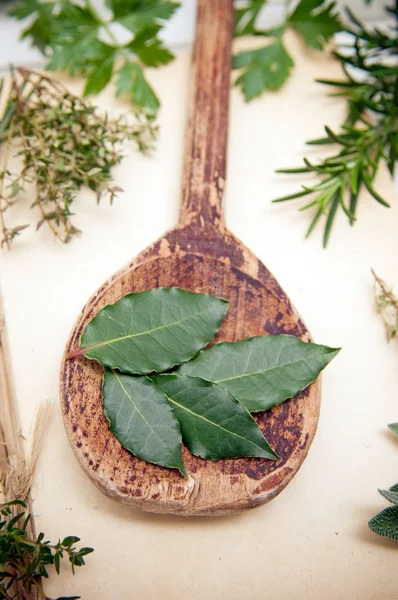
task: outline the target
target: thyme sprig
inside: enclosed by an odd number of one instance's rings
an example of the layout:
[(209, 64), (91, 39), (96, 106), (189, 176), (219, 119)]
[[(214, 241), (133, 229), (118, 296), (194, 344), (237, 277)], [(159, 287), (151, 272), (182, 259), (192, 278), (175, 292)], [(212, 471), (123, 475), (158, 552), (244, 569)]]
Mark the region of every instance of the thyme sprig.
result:
[[(28, 191), (27, 184), (32, 184), (34, 190), (31, 205), (38, 214), (36, 225), (37, 230), (45, 223), (60, 241), (67, 242), (79, 231), (73, 223), (72, 205), (80, 189), (85, 185), (94, 191), (98, 202), (105, 195), (112, 202), (116, 194), (122, 190), (112, 182), (111, 169), (122, 160), (121, 142), (132, 139), (139, 151), (145, 153), (150, 150), (157, 131), (153, 123), (147, 121), (132, 123), (123, 117), (109, 118), (84, 100), (73, 95), (61, 84), (46, 75), (21, 68), (12, 71), (10, 90), (6, 90), (6, 84), (3, 80), (0, 90), (7, 94), (4, 111), (0, 123), (0, 212), (1, 246), (10, 248), (11, 242), (28, 224), (8, 226), (6, 220), (8, 210), (17, 202), (21, 202), (21, 192)], [(11, 171), (10, 162), (15, 155), (20, 157), (21, 167), (15, 172)]]
[(389, 202), (375, 190), (374, 181), (381, 163), (385, 162), (392, 175), (398, 156), (398, 25), (382, 30), (377, 28), (371, 29), (362, 24), (351, 12), (346, 10), (351, 24), (345, 31), (353, 36), (342, 52), (335, 52), (335, 56), (339, 60), (346, 75), (345, 81), (319, 80), (319, 82), (340, 89), (334, 95), (347, 98), (347, 116), (339, 134), (326, 126), (326, 137), (309, 141), (310, 146), (337, 145), (337, 152), (315, 164), (304, 158), (305, 167), (278, 170), (286, 174), (311, 173), (320, 181), (313, 186), (303, 186), (301, 191), (278, 198), (273, 202), (280, 202), (308, 196), (314, 197), (300, 210), (313, 209), (314, 214), (306, 236), (311, 234), (321, 218), (325, 219), (323, 245), (327, 245), (337, 211), (342, 208), (352, 226), (355, 222), (359, 197), (365, 188), (381, 206), (389, 207)]
[(384, 323), (387, 335), (387, 339), (390, 340), (398, 336), (398, 296), (395, 295), (393, 289), (389, 287), (385, 281), (383, 281), (372, 269), (372, 273), (374, 277), (374, 293), (377, 311), (380, 315)]
[[(33, 590), (35, 590), (38, 598), (47, 599), (41, 584), (41, 577), (48, 578), (48, 567), (54, 565), (56, 572), (60, 573), (62, 558), (68, 557), (72, 570), (75, 574), (75, 568), (85, 565), (85, 556), (93, 552), (92, 548), (84, 547), (77, 550), (75, 544), (81, 540), (75, 536), (68, 536), (54, 544), (45, 540), (43, 532), (39, 534), (36, 539), (31, 539), (27, 532), (27, 526), (31, 517), (27, 510), (26, 504), (19, 500), (15, 500), (0, 505), (0, 598), (6, 600), (30, 598)], [(10, 590), (15, 588), (16, 582), (20, 591), (17, 596)], [(77, 600), (78, 596), (61, 599), (64, 600)], [(21, 596), (22, 592), (27, 595)]]

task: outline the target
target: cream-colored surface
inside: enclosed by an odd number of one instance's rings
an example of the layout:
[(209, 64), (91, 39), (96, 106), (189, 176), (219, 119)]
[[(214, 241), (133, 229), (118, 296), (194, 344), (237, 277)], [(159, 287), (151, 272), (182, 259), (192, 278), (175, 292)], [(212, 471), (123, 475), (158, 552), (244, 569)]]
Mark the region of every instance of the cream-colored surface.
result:
[[(386, 424), (398, 419), (398, 346), (386, 343), (383, 328), (373, 306), (370, 267), (398, 287), (398, 201), (387, 173), (381, 174), (377, 185), (393, 205), (388, 211), (365, 196), (361, 201), (358, 224), (351, 229), (342, 215), (337, 220), (328, 251), (321, 249), (319, 232), (306, 242), (303, 236), (310, 214), (297, 212), (297, 205), (273, 206), (270, 199), (296, 189), (299, 181), (274, 174), (275, 168), (299, 164), (304, 150), (314, 158), (318, 151), (304, 148), (304, 140), (322, 134), (323, 124), (339, 125), (343, 112), (343, 103), (325, 96), (325, 90), (312, 79), (339, 75), (337, 66), (322, 56), (306, 54), (294, 38), (289, 41), (297, 63), (294, 75), (280, 94), (268, 94), (247, 107), (236, 89), (232, 93), (226, 215), (227, 224), (270, 268), (297, 306), (317, 341), (344, 349), (323, 375), (323, 401), (318, 432), (306, 462), (285, 491), (268, 505), (238, 516), (215, 519), (188, 519), (141, 514), (112, 502), (96, 490), (79, 468), (66, 439), (58, 406), (43, 449), (34, 490), (34, 507), (38, 526), (51, 538), (73, 533), (97, 550), (73, 579), (69, 572), (52, 577), (47, 589), (50, 596), (80, 594), (84, 600), (166, 599), (209, 600), (310, 600), (392, 600), (398, 598), (395, 574), (398, 548), (391, 542), (381, 540), (367, 529), (367, 520), (386, 504), (375, 489), (396, 484), (396, 441), (386, 432)], [(81, 194), (76, 222), (85, 233), (66, 247), (53, 241), (43, 227), (40, 233), (29, 232), (17, 241), (13, 253), (1, 253), (1, 280), (24, 434), (28, 433), (38, 404), (48, 398), (58, 401), (58, 371), (64, 345), (76, 317), (91, 293), (110, 275), (177, 221), (189, 63), (189, 54), (183, 54), (168, 67), (152, 75), (163, 104), (160, 120), (161, 136), (153, 159), (145, 159), (131, 152), (115, 173), (115, 181), (126, 190), (109, 209), (105, 202), (99, 209), (90, 193)], [(110, 93), (98, 99), (102, 106), (113, 107)]]

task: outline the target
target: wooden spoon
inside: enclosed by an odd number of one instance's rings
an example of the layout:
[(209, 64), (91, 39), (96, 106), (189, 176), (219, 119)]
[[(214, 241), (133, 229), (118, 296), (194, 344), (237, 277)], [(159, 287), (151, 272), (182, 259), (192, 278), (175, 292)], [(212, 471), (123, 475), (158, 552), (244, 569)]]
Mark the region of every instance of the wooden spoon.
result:
[[(180, 223), (102, 285), (83, 308), (67, 344), (66, 353), (78, 347), (84, 327), (105, 305), (113, 303), (129, 293), (155, 288), (176, 286), (192, 291), (220, 296), (230, 301), (229, 312), (215, 341), (235, 341), (248, 336), (288, 333), (310, 341), (309, 333), (287, 296), (267, 269), (224, 225), (221, 206), (225, 182), (232, 33), (233, 29), (233, 0), (199, 0), (196, 38), (193, 60), (193, 82), (186, 150)], [(98, 363), (80, 357), (63, 361), (61, 369), (61, 399), (64, 421), (69, 440), (82, 467), (97, 487), (107, 495), (123, 503), (146, 511), (187, 515), (218, 515), (240, 511), (263, 504), (277, 495), (294, 476), (306, 456), (316, 430), (320, 404), (320, 386), (317, 381), (296, 397), (265, 413), (258, 414), (256, 418), (267, 439), (281, 457), (280, 461), (252, 458), (211, 461), (192, 456), (184, 447), (183, 458), (189, 474), (188, 480), (175, 471), (141, 461), (122, 447), (110, 431), (102, 407), (101, 391), (102, 369)]]

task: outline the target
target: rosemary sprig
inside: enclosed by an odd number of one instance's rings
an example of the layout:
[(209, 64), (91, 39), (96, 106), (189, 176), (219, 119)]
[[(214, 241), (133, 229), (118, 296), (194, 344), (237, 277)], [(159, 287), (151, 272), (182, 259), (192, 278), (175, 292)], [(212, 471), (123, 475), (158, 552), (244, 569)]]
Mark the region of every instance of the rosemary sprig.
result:
[[(95, 107), (68, 92), (64, 86), (44, 74), (19, 68), (12, 71), (11, 88), (6, 99), (4, 112), (0, 122), (0, 209), (1, 246), (10, 248), (11, 241), (29, 225), (6, 226), (6, 212), (17, 202), (21, 200), (20, 192), (25, 191), (26, 184), (34, 184), (34, 197), (31, 207), (36, 209), (38, 216), (36, 226), (37, 230), (45, 223), (60, 241), (67, 242), (78, 231), (71, 219), (73, 215), (71, 208), (78, 192), (85, 185), (96, 193), (97, 202), (105, 195), (112, 201), (121, 188), (112, 184), (111, 169), (123, 158), (120, 145), (125, 140), (133, 140), (140, 152), (148, 152), (156, 135), (156, 127), (148, 120), (132, 124), (121, 117), (110, 119)], [(12, 156), (19, 156), (23, 164), (17, 174), (13, 173), (9, 164)]]
[[(31, 515), (27, 512), (25, 503), (19, 500), (15, 500), (0, 505), (0, 598), (7, 600), (18, 598), (22, 600), (31, 597), (31, 592), (35, 590), (39, 598), (47, 599), (41, 584), (41, 577), (48, 578), (48, 566), (54, 565), (56, 572), (60, 574), (61, 561), (64, 556), (68, 558), (74, 574), (75, 568), (85, 565), (84, 557), (94, 551), (91, 547), (84, 547), (77, 550), (75, 544), (81, 540), (74, 536), (67, 536), (56, 544), (52, 544), (44, 539), (44, 534), (40, 533), (36, 539), (32, 539), (28, 536), (27, 528)], [(15, 596), (11, 589), (17, 583), (25, 595), (21, 596), (22, 592)], [(63, 600), (75, 600), (80, 597), (75, 596), (67, 598), (63, 596)]]
[(301, 191), (278, 198), (273, 202), (280, 202), (308, 196), (313, 198), (300, 210), (313, 209), (314, 215), (306, 236), (311, 234), (321, 218), (325, 219), (323, 245), (327, 245), (337, 211), (342, 208), (352, 226), (355, 222), (358, 202), (362, 191), (366, 189), (376, 201), (387, 208), (389, 202), (380, 195), (373, 184), (380, 165), (384, 161), (392, 175), (398, 156), (398, 72), (396, 61), (398, 54), (398, 29), (397, 24), (384, 31), (366, 28), (351, 12), (346, 10), (351, 24), (345, 31), (353, 36), (344, 53), (336, 52), (335, 56), (341, 63), (347, 78), (341, 81), (319, 80), (323, 84), (334, 86), (340, 90), (333, 95), (347, 97), (347, 117), (338, 134), (325, 126), (326, 137), (310, 141), (309, 145), (337, 145), (337, 151), (317, 164), (304, 159), (305, 167), (290, 169), (280, 169), (278, 173), (312, 173), (320, 180), (313, 186), (304, 186)]
[(372, 273), (374, 277), (374, 293), (377, 311), (380, 314), (385, 326), (388, 340), (395, 338), (398, 334), (398, 298), (393, 291), (372, 269)]

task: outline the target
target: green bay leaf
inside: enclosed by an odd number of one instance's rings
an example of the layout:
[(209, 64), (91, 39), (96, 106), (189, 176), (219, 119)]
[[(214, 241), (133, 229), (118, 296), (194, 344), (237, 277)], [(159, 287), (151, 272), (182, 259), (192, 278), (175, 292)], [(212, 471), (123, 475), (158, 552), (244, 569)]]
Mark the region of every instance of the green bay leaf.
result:
[(275, 460), (280, 459), (268, 444), (256, 422), (246, 409), (230, 394), (222, 387), (199, 378), (173, 374), (171, 375), (158, 375), (151, 377), (156, 385), (167, 397), (179, 422), (184, 442), (192, 453), (201, 457), (209, 459), (219, 459), (245, 457), (261, 457)]
[(124, 375), (109, 369), (105, 369), (103, 383), (103, 404), (105, 415), (109, 422), (111, 431), (123, 447), (145, 461), (166, 467), (179, 469), (181, 473), (186, 474), (181, 455), (182, 441), (179, 425), (166, 396), (149, 378)]
[(391, 503), (397, 505), (398, 505), (398, 491), (393, 489), (385, 490), (378, 489), (379, 493)]
[(218, 343), (208, 350), (203, 351), (194, 359), (178, 368), (178, 373), (203, 378), (218, 384), (226, 389), (245, 406), (248, 411), (255, 412), (267, 410), (296, 395), (316, 379), (321, 371), (336, 355), (340, 350), (311, 343), (306, 343), (294, 336), (286, 335), (267, 335), (245, 339), (234, 343)]
[(158, 288), (138, 293), (128, 294), (116, 303), (103, 308), (86, 327), (81, 339), (82, 348), (70, 354), (69, 358), (83, 354), (88, 358), (96, 360), (106, 367), (114, 368), (126, 373), (139, 374), (165, 371), (188, 360), (194, 356), (211, 341), (217, 332), (228, 308), (228, 304), (226, 300), (205, 294), (198, 294), (176, 288)]

